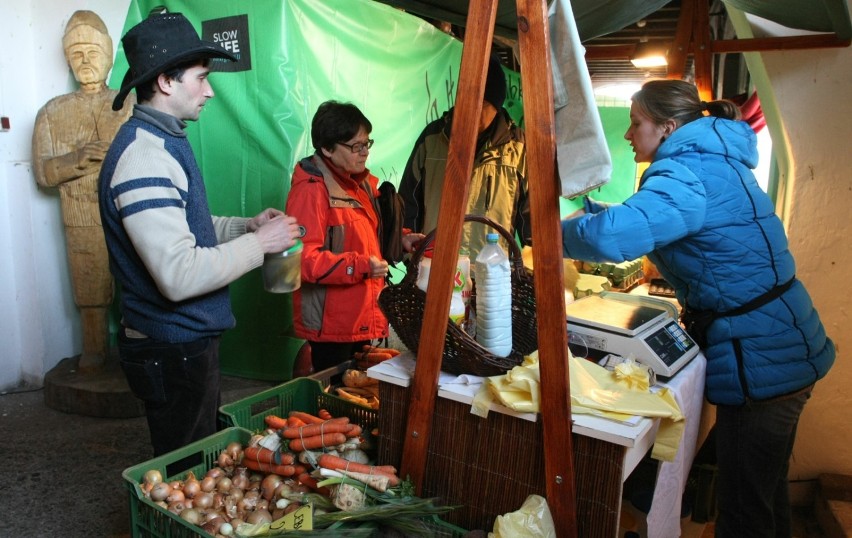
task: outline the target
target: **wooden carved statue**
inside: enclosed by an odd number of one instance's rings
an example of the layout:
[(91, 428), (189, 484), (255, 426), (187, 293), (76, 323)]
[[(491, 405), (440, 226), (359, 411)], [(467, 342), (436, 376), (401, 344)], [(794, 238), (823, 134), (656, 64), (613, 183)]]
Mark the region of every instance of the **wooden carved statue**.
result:
[(81, 312), (83, 347), (78, 366), (81, 371), (99, 370), (108, 357), (108, 316), (113, 297), (113, 286), (98, 205), (98, 177), (102, 161), (116, 132), (132, 111), (134, 99), (128, 99), (123, 109), (115, 113), (110, 107), (117, 92), (108, 88), (105, 82), (113, 64), (112, 41), (101, 18), (93, 12), (80, 10), (74, 13), (68, 21), (62, 41), (66, 59), (80, 87), (75, 92), (53, 98), (38, 111), (33, 136), (33, 163), (35, 179), (41, 187), (58, 187), (75, 303)]

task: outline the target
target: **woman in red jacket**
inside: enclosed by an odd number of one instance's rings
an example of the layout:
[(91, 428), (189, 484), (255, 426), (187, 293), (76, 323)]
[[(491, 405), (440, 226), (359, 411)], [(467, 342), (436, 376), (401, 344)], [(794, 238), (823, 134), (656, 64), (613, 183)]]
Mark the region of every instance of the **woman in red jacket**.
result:
[[(379, 238), (381, 215), (378, 209), (378, 180), (365, 166), (374, 141), (369, 138), (373, 125), (353, 104), (328, 101), (320, 105), (312, 120), (311, 137), (316, 153), (299, 161), (294, 171), (286, 209), (304, 228), (301, 278), (302, 286), (294, 295), (295, 333), (310, 343), (314, 371), (324, 370), (352, 358), (352, 353), (373, 340), (388, 337), (388, 323), (378, 305), (378, 296), (384, 286), (389, 264), (382, 257)], [(409, 252), (413, 243), (423, 238), (423, 234), (403, 234), (403, 248)]]

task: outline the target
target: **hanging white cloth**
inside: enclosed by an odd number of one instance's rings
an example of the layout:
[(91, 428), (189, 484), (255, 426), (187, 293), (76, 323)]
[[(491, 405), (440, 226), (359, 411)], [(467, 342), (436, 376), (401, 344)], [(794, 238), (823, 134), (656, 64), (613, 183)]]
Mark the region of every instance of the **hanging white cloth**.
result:
[(585, 50), (581, 43), (570, 0), (554, 0), (550, 5), (548, 14), (551, 40), (552, 72), (554, 91), (555, 124), (557, 167), (561, 183), (561, 193), (563, 197), (574, 197), (599, 187), (611, 179), (612, 163), (592, 89), (591, 79), (584, 58)]

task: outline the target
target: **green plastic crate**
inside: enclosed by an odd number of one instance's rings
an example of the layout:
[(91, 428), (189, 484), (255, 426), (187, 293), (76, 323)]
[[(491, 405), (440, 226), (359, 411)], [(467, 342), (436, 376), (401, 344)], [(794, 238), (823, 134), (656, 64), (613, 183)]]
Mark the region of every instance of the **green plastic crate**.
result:
[[(196, 477), (203, 477), (209, 469), (216, 465), (219, 454), (232, 442), (239, 442), (244, 445), (249, 442), (252, 432), (244, 428), (230, 427), (208, 437), (166, 454), (128, 468), (122, 472), (129, 494), (131, 533), (132, 538), (215, 538), (199, 527), (189, 524), (176, 515), (146, 499), (139, 485), (147, 471), (154, 469), (160, 471), (166, 481), (184, 479), (190, 470)], [(431, 536), (437, 537), (458, 538), (462, 537), (468, 532), (437, 517), (432, 517), (424, 520)], [(311, 532), (293, 532), (294, 536), (301, 535), (310, 536)], [(185, 466), (180, 463), (192, 459)]]
[(326, 409), (334, 416), (348, 416), (352, 423), (359, 424), (365, 432), (370, 432), (378, 424), (378, 411), (354, 403), (324, 392), (322, 384), (317, 380), (309, 378), (298, 378), (296, 379), (260, 392), (254, 395), (220, 407), (219, 420), (223, 427), (237, 426), (252, 431), (261, 431), (266, 428), (263, 417), (272, 414), (285, 418), (291, 410), (297, 410), (315, 414), (322, 408)]
[[(139, 485), (147, 471), (154, 469), (159, 470), (166, 481), (184, 478), (190, 470), (198, 477), (203, 477), (209, 469), (216, 465), (219, 454), (232, 442), (248, 443), (252, 435), (251, 431), (241, 428), (232, 427), (163, 455), (126, 469), (122, 473), (129, 491), (131, 534), (133, 538), (158, 538), (213, 537), (198, 527), (185, 522), (178, 516), (164, 509), (145, 498)], [(195, 462), (189, 462), (185, 467), (179, 464), (190, 459)]]

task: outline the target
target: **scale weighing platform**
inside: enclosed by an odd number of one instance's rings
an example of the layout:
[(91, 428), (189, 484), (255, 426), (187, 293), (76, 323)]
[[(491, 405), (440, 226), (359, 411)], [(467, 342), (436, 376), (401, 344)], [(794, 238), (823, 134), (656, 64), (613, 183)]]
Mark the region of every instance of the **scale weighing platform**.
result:
[(678, 323), (677, 309), (665, 300), (613, 292), (606, 292), (601, 294), (584, 297), (566, 305), (569, 341), (575, 344), (582, 343), (591, 351), (618, 355), (624, 358), (631, 358), (653, 369), (657, 376), (669, 378), (674, 375), (699, 353), (699, 347)]

